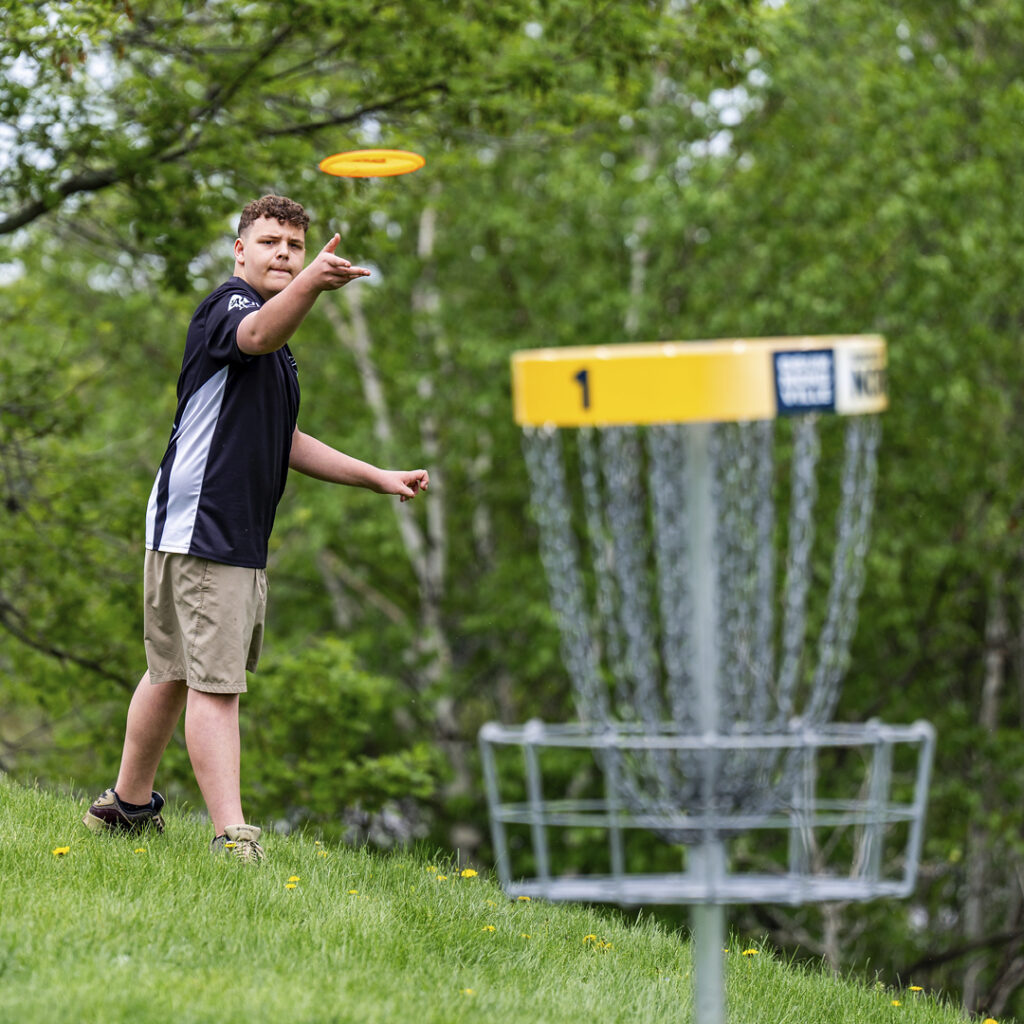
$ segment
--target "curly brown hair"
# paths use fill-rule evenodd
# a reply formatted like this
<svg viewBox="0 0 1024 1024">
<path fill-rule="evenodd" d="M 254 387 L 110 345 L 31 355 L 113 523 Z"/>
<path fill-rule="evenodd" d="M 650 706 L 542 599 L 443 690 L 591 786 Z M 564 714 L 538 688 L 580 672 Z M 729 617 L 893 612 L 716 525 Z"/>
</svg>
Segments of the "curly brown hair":
<svg viewBox="0 0 1024 1024">
<path fill-rule="evenodd" d="M 302 228 L 303 232 L 307 230 L 310 222 L 309 216 L 300 204 L 283 196 L 266 195 L 251 202 L 243 209 L 238 226 L 239 237 L 257 220 L 262 217 L 274 218 L 281 222 Z"/>
</svg>

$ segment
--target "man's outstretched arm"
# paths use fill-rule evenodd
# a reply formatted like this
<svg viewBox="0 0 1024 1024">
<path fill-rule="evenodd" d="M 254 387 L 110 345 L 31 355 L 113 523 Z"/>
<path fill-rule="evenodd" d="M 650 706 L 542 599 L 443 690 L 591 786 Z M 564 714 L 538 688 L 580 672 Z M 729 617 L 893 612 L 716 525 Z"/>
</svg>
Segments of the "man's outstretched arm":
<svg viewBox="0 0 1024 1024">
<path fill-rule="evenodd" d="M 311 477 L 333 483 L 363 487 L 382 494 L 397 494 L 403 502 L 416 496 L 419 491 L 428 489 L 430 476 L 425 469 L 406 471 L 384 470 L 340 452 L 296 428 L 293 434 L 289 464 L 290 468 Z"/>
<path fill-rule="evenodd" d="M 317 256 L 279 293 L 270 298 L 259 310 L 246 316 L 239 324 L 236 333 L 236 342 L 240 350 L 249 355 L 261 355 L 277 350 L 287 342 L 322 292 L 339 289 L 353 280 L 370 275 L 370 271 L 360 267 L 356 267 L 334 253 L 341 237 L 336 233 Z"/>
</svg>

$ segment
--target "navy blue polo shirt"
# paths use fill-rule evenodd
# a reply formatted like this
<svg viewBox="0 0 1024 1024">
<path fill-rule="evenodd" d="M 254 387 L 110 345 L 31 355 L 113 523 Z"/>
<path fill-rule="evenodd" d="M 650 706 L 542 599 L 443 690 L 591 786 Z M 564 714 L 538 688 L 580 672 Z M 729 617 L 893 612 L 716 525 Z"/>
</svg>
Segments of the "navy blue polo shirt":
<svg viewBox="0 0 1024 1024">
<path fill-rule="evenodd" d="M 296 426 L 300 397 L 296 363 L 287 346 L 265 355 L 249 356 L 238 348 L 235 335 L 239 322 L 263 304 L 261 296 L 246 282 L 234 276 L 201 301 L 189 325 L 177 392 L 178 404 L 170 439 L 153 486 L 147 510 L 147 547 L 157 551 L 185 553 L 236 566 L 264 569 L 276 508 L 285 488 L 293 432 Z"/>
</svg>

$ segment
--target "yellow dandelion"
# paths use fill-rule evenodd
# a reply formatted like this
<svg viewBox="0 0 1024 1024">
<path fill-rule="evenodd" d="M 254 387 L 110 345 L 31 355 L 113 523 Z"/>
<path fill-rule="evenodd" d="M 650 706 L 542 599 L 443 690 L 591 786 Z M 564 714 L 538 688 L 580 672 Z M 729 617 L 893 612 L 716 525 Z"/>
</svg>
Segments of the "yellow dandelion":
<svg viewBox="0 0 1024 1024">
<path fill-rule="evenodd" d="M 529 902 L 532 898 L 528 896 L 521 895 L 517 897 L 517 901 L 525 902 Z"/>
<path fill-rule="evenodd" d="M 468 996 L 472 996 L 475 994 L 475 990 L 471 988 L 466 988 L 462 990 L 462 994 Z"/>
<path fill-rule="evenodd" d="M 297 888 L 297 885 L 294 883 L 286 883 L 285 888 L 289 890 L 293 890 Z"/>
<path fill-rule="evenodd" d="M 318 856 L 323 858 L 327 857 L 327 851 L 323 850 L 316 851 Z"/>
<path fill-rule="evenodd" d="M 750 948 L 742 951 L 742 955 L 746 957 L 758 955 L 760 951 L 754 948 Z"/>
<path fill-rule="evenodd" d="M 147 852 L 145 847 L 139 847 L 134 850 L 135 854 L 143 853 Z"/>
<path fill-rule="evenodd" d="M 358 889 L 351 889 L 347 891 L 349 895 L 356 895 L 360 892 L 359 891 Z"/>
<path fill-rule="evenodd" d="M 301 880 L 300 876 L 295 875 L 288 877 L 288 882 L 298 882 Z"/>
<path fill-rule="evenodd" d="M 923 991 L 923 987 L 916 985 L 909 986 L 909 991 L 914 992 L 919 992 Z"/>
<path fill-rule="evenodd" d="M 998 1024 L 998 1023 L 995 1019 L 991 1018 L 987 1018 L 981 1023 L 984 1024 Z"/>
<path fill-rule="evenodd" d="M 902 1003 L 898 1000 L 895 999 L 891 1000 L 891 1005 L 896 1006 L 900 1006 L 901 1004 Z"/>
<path fill-rule="evenodd" d="M 487 932 L 493 932 L 496 930 L 494 925 L 486 925 L 480 930 Z"/>
<path fill-rule="evenodd" d="M 314 841 L 314 846 L 320 846 L 322 845 L 321 841 L 317 840 L 319 841 Z"/>
<path fill-rule="evenodd" d="M 439 881 L 444 881 L 448 879 L 448 875 L 443 875 L 440 874 L 436 875 L 436 880 Z"/>
<path fill-rule="evenodd" d="M 435 866 L 428 866 L 427 868 L 426 866 L 426 871 L 432 873 L 437 873 L 439 869 Z"/>
<path fill-rule="evenodd" d="M 466 878 L 472 878 L 478 876 L 478 872 L 471 868 L 464 868 L 460 873 L 461 877 Z"/>
<path fill-rule="evenodd" d="M 722 951 L 724 953 L 729 953 L 729 951 L 730 951 L 728 947 L 724 947 Z"/>
<path fill-rule="evenodd" d="M 497 906 L 497 904 L 495 901 L 488 899 L 486 902 L 487 905 L 493 907 Z"/>
<path fill-rule="evenodd" d="M 529 939 L 533 937 L 529 933 L 525 933 L 520 933 L 520 937 L 525 939 Z"/>
<path fill-rule="evenodd" d="M 583 937 L 583 942 L 585 943 L 594 942 L 598 941 L 596 934 L 588 934 Z"/>
<path fill-rule="evenodd" d="M 70 846 L 60 846 L 62 847 L 57 847 L 52 850 L 52 854 L 58 857 L 62 857 L 70 852 Z"/>
</svg>

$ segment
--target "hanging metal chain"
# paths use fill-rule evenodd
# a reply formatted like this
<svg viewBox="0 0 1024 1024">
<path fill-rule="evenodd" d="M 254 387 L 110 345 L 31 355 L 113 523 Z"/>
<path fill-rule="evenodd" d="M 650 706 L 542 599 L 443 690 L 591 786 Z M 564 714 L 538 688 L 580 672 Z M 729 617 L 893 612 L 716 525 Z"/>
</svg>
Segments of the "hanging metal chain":
<svg viewBox="0 0 1024 1024">
<path fill-rule="evenodd" d="M 576 692 L 580 717 L 585 721 L 607 721 L 609 717 L 607 696 L 601 683 L 597 647 L 590 629 L 579 557 L 571 519 L 571 504 L 564 474 L 561 436 L 556 430 L 528 429 L 524 431 L 524 454 L 531 482 L 534 515 L 539 525 L 540 552 L 548 582 L 551 602 L 560 629 L 563 660 Z"/>
<path fill-rule="evenodd" d="M 756 687 L 750 698 L 749 719 L 753 728 L 763 729 L 770 720 L 774 694 L 775 666 L 776 580 L 775 505 L 773 492 L 775 477 L 774 444 L 775 420 L 766 420 L 751 424 L 754 459 L 754 492 L 758 498 L 753 513 L 756 537 L 756 593 L 754 597 L 756 612 L 754 649 Z"/>
<path fill-rule="evenodd" d="M 542 559 L 561 636 L 562 653 L 583 721 L 616 727 L 633 723 L 650 735 L 700 732 L 700 688 L 696 679 L 698 603 L 705 596 L 695 592 L 688 484 L 687 458 L 690 424 L 648 427 L 643 440 L 637 427 L 587 428 L 576 434 L 582 496 L 581 515 L 567 479 L 561 432 L 527 428 L 524 443 Z M 717 729 L 734 737 L 823 723 L 833 713 L 856 624 L 857 601 L 863 586 L 880 432 L 878 417 L 851 419 L 847 424 L 831 571 L 814 666 L 807 664 L 808 610 L 812 602 L 818 467 L 821 451 L 817 415 L 793 419 L 789 460 L 777 460 L 774 421 L 713 425 L 708 438 L 706 472 L 714 518 L 711 594 L 715 594 L 715 677 L 718 686 Z M 621 794 L 635 806 L 653 811 L 760 810 L 788 799 L 799 760 L 772 750 L 741 749 L 713 770 L 692 751 L 637 750 L 615 754 Z M 777 474 L 788 469 L 789 503 L 782 588 L 776 582 L 780 543 L 775 535 Z M 686 829 L 664 834 L 671 841 L 686 842 Z"/>
<path fill-rule="evenodd" d="M 849 661 L 849 651 L 857 621 L 857 607 L 866 572 L 866 559 L 877 467 L 877 453 L 881 432 L 879 417 L 856 417 L 847 424 L 840 504 L 837 516 L 837 542 L 834 556 L 827 616 L 819 638 L 818 659 L 807 708 L 802 716 L 804 721 L 817 724 L 826 721 L 832 714 L 838 699 L 840 681 Z"/>
<path fill-rule="evenodd" d="M 716 476 L 715 501 L 719 515 L 716 541 L 718 546 L 719 640 L 724 727 L 750 727 L 757 724 L 754 696 L 759 689 L 772 687 L 772 676 L 763 674 L 764 659 L 758 649 L 761 622 L 769 618 L 774 597 L 766 588 L 761 574 L 774 568 L 770 560 L 766 565 L 762 553 L 764 521 L 758 510 L 771 506 L 771 475 L 757 465 L 763 454 L 761 423 L 720 424 L 714 431 Z"/>
<path fill-rule="evenodd" d="M 696 729 L 695 686 L 692 671 L 694 656 L 692 640 L 693 602 L 687 541 L 687 507 L 684 483 L 686 466 L 684 436 L 685 426 L 677 424 L 651 426 L 646 434 L 649 459 L 648 488 L 650 494 L 661 630 L 661 647 L 666 693 L 665 697 L 672 721 L 685 731 Z"/>
<path fill-rule="evenodd" d="M 608 503 L 608 514 L 615 554 L 615 571 L 620 599 L 619 612 L 625 643 L 627 672 L 633 683 L 633 703 L 641 719 L 652 726 L 665 721 L 665 709 L 661 701 L 648 562 L 649 541 L 645 529 L 646 495 L 639 479 L 642 462 L 636 427 L 615 427 L 601 431 L 601 448 Z"/>
<path fill-rule="evenodd" d="M 597 620 L 605 642 L 605 659 L 610 670 L 615 690 L 615 703 L 618 713 L 627 721 L 631 716 L 631 696 L 625 688 L 626 670 L 620 617 L 617 610 L 619 604 L 615 570 L 615 555 L 605 511 L 599 455 L 596 449 L 595 432 L 591 429 L 582 429 L 578 435 L 578 444 L 586 526 L 595 578 Z"/>
<path fill-rule="evenodd" d="M 791 492 L 786 565 L 783 595 L 783 616 L 781 662 L 776 700 L 775 728 L 786 728 L 794 714 L 795 692 L 799 681 L 806 629 L 807 599 L 810 581 L 810 560 L 814 534 L 813 512 L 817 496 L 816 468 L 820 450 L 816 415 L 807 415 L 794 420 L 793 449 L 791 461 Z"/>
</svg>

